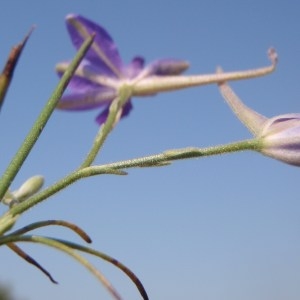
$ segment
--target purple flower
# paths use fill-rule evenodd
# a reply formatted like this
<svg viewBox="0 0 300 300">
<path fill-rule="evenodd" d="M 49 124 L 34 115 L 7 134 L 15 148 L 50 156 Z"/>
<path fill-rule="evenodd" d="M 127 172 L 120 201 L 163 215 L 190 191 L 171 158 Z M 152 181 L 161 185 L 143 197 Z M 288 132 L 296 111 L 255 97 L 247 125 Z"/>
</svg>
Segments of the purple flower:
<svg viewBox="0 0 300 300">
<path fill-rule="evenodd" d="M 170 76 L 180 74 L 188 68 L 188 63 L 182 60 L 168 59 L 163 59 L 155 61 L 144 67 L 144 58 L 139 56 L 134 57 L 130 63 L 126 66 L 122 61 L 117 48 L 113 40 L 103 27 L 79 15 L 68 15 L 66 19 L 67 28 L 74 46 L 78 49 L 87 36 L 94 33 L 96 34 L 94 43 L 86 55 L 85 59 L 79 66 L 68 87 L 71 92 L 62 97 L 59 102 L 57 108 L 64 110 L 80 111 L 98 108 L 102 108 L 102 110 L 96 118 L 97 123 L 100 125 L 105 122 L 109 112 L 109 107 L 111 103 L 116 97 L 120 86 L 125 83 L 130 83 L 154 76 Z M 131 99 L 128 99 L 122 108 L 121 117 L 127 116 L 132 108 Z M 56 69 L 59 76 L 62 76 L 68 65 L 68 62 L 57 64 Z"/>
<path fill-rule="evenodd" d="M 267 118 L 251 109 L 242 103 L 242 102 L 229 86 L 225 82 L 219 85 L 221 93 L 233 111 L 240 120 L 253 134 L 258 143 L 255 150 L 265 155 L 289 164 L 296 166 L 300 166 L 300 114 L 296 113 L 281 115 L 271 118 Z"/>
</svg>

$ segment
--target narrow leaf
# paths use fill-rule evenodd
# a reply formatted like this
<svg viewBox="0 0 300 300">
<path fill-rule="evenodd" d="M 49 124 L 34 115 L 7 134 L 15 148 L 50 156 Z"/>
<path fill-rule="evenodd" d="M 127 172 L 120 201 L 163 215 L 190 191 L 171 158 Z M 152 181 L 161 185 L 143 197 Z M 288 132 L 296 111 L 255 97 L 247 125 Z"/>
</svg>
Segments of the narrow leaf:
<svg viewBox="0 0 300 300">
<path fill-rule="evenodd" d="M 14 252 L 30 264 L 34 265 L 37 268 L 49 278 L 52 283 L 57 284 L 59 283 L 55 280 L 54 279 L 49 272 L 45 269 L 35 260 L 14 243 L 7 243 L 6 245 Z"/>
</svg>

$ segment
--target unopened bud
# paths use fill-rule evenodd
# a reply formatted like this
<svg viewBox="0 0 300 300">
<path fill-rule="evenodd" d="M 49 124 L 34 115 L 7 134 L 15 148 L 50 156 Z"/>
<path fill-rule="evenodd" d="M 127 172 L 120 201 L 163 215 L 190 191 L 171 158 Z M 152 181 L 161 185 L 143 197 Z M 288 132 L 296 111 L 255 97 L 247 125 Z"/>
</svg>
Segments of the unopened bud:
<svg viewBox="0 0 300 300">
<path fill-rule="evenodd" d="M 37 175 L 30 178 L 22 184 L 20 188 L 17 190 L 13 192 L 13 194 L 14 198 L 20 202 L 24 201 L 26 199 L 34 194 L 40 190 L 43 185 L 44 181 L 44 177 L 39 175 Z"/>
<path fill-rule="evenodd" d="M 289 164 L 297 166 L 300 166 L 300 113 L 294 113 L 281 115 L 271 118 L 267 118 L 263 116 L 246 106 L 226 83 L 223 83 L 219 85 L 222 94 L 229 105 L 240 120 L 254 135 L 259 142 L 259 146 L 256 150 L 265 155 Z"/>
<path fill-rule="evenodd" d="M 261 139 L 262 144 L 261 153 L 274 158 L 282 161 L 291 165 L 300 166 L 300 114 L 293 113 L 295 114 L 287 114 L 271 118 L 264 125 L 261 132 L 258 137 Z"/>
</svg>

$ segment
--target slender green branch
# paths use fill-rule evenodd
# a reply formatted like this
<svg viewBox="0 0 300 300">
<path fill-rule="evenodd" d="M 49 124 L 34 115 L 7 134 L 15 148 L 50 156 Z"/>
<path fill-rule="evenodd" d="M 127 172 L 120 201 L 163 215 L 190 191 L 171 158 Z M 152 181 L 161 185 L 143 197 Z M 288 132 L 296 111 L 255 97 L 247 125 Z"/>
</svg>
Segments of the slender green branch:
<svg viewBox="0 0 300 300">
<path fill-rule="evenodd" d="M 55 90 L 37 119 L 24 141 L 9 165 L 3 175 L 0 179 L 0 199 L 2 199 L 7 190 L 30 152 L 35 143 L 40 135 L 46 124 L 57 104 L 68 84 L 72 76 L 80 62 L 91 45 L 93 41 L 94 37 L 91 37 L 85 41 L 61 79 Z"/>
<path fill-rule="evenodd" d="M 120 88 L 118 97 L 114 100 L 110 106 L 109 110 L 109 114 L 105 123 L 101 126 L 99 131 L 95 139 L 92 147 L 90 151 L 81 165 L 79 169 L 81 169 L 89 166 L 92 164 L 104 143 L 107 137 L 112 130 L 116 124 L 120 117 L 121 110 L 126 101 L 131 97 L 131 88 L 125 85 Z"/>
<path fill-rule="evenodd" d="M 11 229 L 17 220 L 19 216 L 17 215 L 19 214 L 14 214 L 14 215 L 9 212 L 11 211 L 7 211 L 2 217 L 1 215 L 0 222 L 0 237 L 7 231 Z"/>
<path fill-rule="evenodd" d="M 90 166 L 81 170 L 72 173 L 68 175 L 54 184 L 38 193 L 26 200 L 14 206 L 4 215 L 6 219 L 2 220 L 3 217 L 0 218 L 0 235 L 2 227 L 8 228 L 6 222 L 10 221 L 9 217 L 16 216 L 27 210 L 32 207 L 65 188 L 69 185 L 82 178 L 88 177 L 100 174 L 99 171 L 98 173 L 90 172 Z M 102 169 L 101 174 L 111 174 L 124 175 L 125 172 L 123 172 L 116 170 Z M 8 214 L 8 216 L 5 215 Z"/>
<path fill-rule="evenodd" d="M 13 236 L 3 237 L 0 242 L 0 246 L 4 244 L 10 243 L 21 242 L 31 242 L 45 245 L 54 248 L 63 252 L 67 254 L 72 257 L 80 263 L 94 275 L 104 286 L 116 300 L 121 300 L 120 296 L 116 290 L 100 271 L 97 270 L 93 265 L 89 263 L 89 261 L 80 255 L 69 246 L 63 242 L 55 239 L 45 237 L 29 235 L 24 235 L 20 236 Z"/>
<path fill-rule="evenodd" d="M 102 174 L 116 174 L 116 171 L 121 171 L 124 169 L 139 167 L 148 167 L 161 166 L 165 164 L 168 164 L 172 161 L 184 159 L 195 158 L 217 155 L 247 150 L 254 150 L 259 151 L 261 144 L 260 140 L 252 139 L 233 143 L 211 147 L 205 148 L 188 148 L 169 150 L 162 153 L 143 157 L 134 159 L 117 162 L 99 166 L 92 166 L 81 169 L 65 177 L 53 185 L 36 194 L 25 201 L 11 208 L 9 212 L 12 216 L 15 216 L 22 213 L 49 197 L 60 191 L 80 179 Z"/>
</svg>

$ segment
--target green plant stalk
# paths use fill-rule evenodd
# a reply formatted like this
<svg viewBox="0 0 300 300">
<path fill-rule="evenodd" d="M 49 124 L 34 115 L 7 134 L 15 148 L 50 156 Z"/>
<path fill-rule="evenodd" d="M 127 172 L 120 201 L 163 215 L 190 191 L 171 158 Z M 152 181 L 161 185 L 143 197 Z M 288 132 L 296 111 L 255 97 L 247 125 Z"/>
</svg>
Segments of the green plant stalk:
<svg viewBox="0 0 300 300">
<path fill-rule="evenodd" d="M 80 179 L 102 174 L 116 174 L 124 169 L 139 167 L 152 167 L 166 165 L 173 161 L 192 158 L 198 158 L 235 152 L 249 150 L 260 151 L 261 145 L 260 139 L 251 139 L 232 143 L 205 148 L 186 148 L 170 150 L 158 154 L 122 161 L 99 166 L 90 166 L 79 170 L 70 174 L 51 186 L 36 194 L 25 201 L 11 208 L 8 213 L 13 217 L 26 211 L 30 208 L 34 206 Z M 1 217 L 0 219 L 0 225 L 1 223 Z"/>
<path fill-rule="evenodd" d="M 89 166 L 92 164 L 104 143 L 106 139 L 109 134 L 113 129 L 117 122 L 120 116 L 118 115 L 121 113 L 121 109 L 129 98 L 130 98 L 132 93 L 131 90 L 132 88 L 129 86 L 123 85 L 119 90 L 117 98 L 113 101 L 111 105 L 110 104 L 109 114 L 105 123 L 101 126 L 95 139 L 92 147 L 79 169 L 81 169 Z"/>
<path fill-rule="evenodd" d="M 18 214 L 13 215 L 8 211 L 3 215 L 1 216 L 0 221 L 0 237 L 7 231 L 11 229 L 17 220 L 18 218 Z"/>
<path fill-rule="evenodd" d="M 37 119 L 24 141 L 9 165 L 3 175 L 0 179 L 0 199 L 2 199 L 16 175 L 36 142 L 50 117 L 69 82 L 76 69 L 91 45 L 95 36 L 91 36 L 85 41 L 77 53 L 75 57 L 70 65 L 62 77 L 60 81 L 49 100 Z"/>
</svg>

